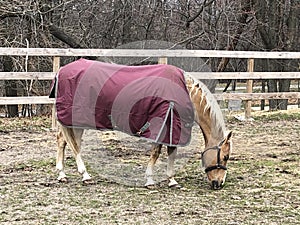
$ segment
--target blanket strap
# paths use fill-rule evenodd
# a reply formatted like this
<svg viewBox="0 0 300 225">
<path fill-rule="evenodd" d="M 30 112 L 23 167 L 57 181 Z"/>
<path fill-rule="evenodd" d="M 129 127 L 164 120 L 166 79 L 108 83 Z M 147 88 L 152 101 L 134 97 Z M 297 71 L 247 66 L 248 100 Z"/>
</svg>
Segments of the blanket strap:
<svg viewBox="0 0 300 225">
<path fill-rule="evenodd" d="M 142 127 L 136 134 L 137 136 L 141 136 L 141 134 L 145 132 L 150 126 L 150 122 L 147 121 Z"/>
<path fill-rule="evenodd" d="M 115 121 L 113 120 L 112 115 L 108 115 L 109 118 L 111 122 L 112 126 L 113 129 L 117 129 L 118 128 Z"/>
<path fill-rule="evenodd" d="M 170 118 L 171 116 L 170 121 L 170 145 L 172 145 L 173 137 L 173 117 L 174 113 L 173 110 L 174 106 L 174 102 L 170 102 L 169 108 L 170 106 L 171 108 L 171 114 Z"/>
<path fill-rule="evenodd" d="M 170 134 L 170 145 L 172 145 L 172 138 L 173 122 L 173 114 L 174 102 L 170 102 L 169 105 L 168 109 L 165 116 L 163 123 L 157 136 L 155 142 L 157 143 L 161 135 L 165 125 L 166 125 L 166 123 L 170 113 L 171 111 L 171 117 Z"/>
</svg>

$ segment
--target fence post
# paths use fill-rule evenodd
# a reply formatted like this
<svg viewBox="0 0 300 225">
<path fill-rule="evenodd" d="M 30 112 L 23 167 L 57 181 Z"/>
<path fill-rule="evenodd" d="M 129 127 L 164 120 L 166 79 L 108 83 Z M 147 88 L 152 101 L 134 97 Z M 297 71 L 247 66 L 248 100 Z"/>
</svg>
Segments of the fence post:
<svg viewBox="0 0 300 225">
<path fill-rule="evenodd" d="M 158 64 L 168 64 L 167 60 L 168 62 L 168 58 L 167 57 L 163 57 L 158 59 Z"/>
<path fill-rule="evenodd" d="M 245 119 L 247 120 L 251 118 L 251 101 L 249 100 L 247 100 L 245 104 Z M 249 60 L 248 58 L 247 65 L 247 71 L 249 72 L 253 72 L 254 70 L 254 60 L 255 59 L 251 58 Z M 247 80 L 246 85 L 246 89 L 247 93 L 252 93 L 253 89 L 253 80 Z"/>
<path fill-rule="evenodd" d="M 53 72 L 57 73 L 59 71 L 60 65 L 60 57 L 58 56 L 54 56 L 53 59 Z M 56 109 L 55 104 L 53 104 L 52 109 L 52 129 L 56 129 L 57 128 L 56 113 Z"/>
</svg>

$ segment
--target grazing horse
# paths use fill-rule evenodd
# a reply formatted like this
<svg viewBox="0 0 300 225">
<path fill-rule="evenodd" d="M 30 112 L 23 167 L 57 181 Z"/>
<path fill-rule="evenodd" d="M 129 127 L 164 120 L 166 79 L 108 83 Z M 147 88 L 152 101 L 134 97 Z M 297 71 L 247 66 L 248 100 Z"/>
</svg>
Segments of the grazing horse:
<svg viewBox="0 0 300 225">
<path fill-rule="evenodd" d="M 226 166 L 232 150 L 232 131 L 227 131 L 221 110 L 216 100 L 206 86 L 201 82 L 197 80 L 187 73 L 185 73 L 186 85 L 188 89 L 192 103 L 193 103 L 195 112 L 195 121 L 200 127 L 202 131 L 204 137 L 205 143 L 205 148 L 202 154 L 202 164 L 205 169 L 209 183 L 213 189 L 220 189 L 224 185 L 226 177 L 227 172 L 227 168 Z"/>
<path fill-rule="evenodd" d="M 189 92 L 190 97 L 194 107 L 195 115 L 194 121 L 200 126 L 205 140 L 205 148 L 201 155 L 202 155 L 202 165 L 204 166 L 208 181 L 212 189 L 219 189 L 224 185 L 228 168 L 226 167 L 232 148 L 232 131 L 228 132 L 226 129 L 225 124 L 221 110 L 213 95 L 203 83 L 197 80 L 189 74 L 185 72 L 185 76 L 186 86 Z M 154 183 L 152 178 L 154 165 L 161 152 L 162 145 L 160 144 L 154 147 L 152 151 L 146 172 L 147 181 L 146 185 L 153 185 Z M 168 154 L 168 161 L 167 174 L 169 178 L 169 186 L 179 186 L 174 177 L 174 170 L 173 166 L 177 150 L 176 148 L 169 147 L 167 148 Z"/>
<path fill-rule="evenodd" d="M 177 146 L 184 146 L 189 144 L 192 125 L 194 121 L 201 127 L 205 141 L 205 149 L 202 153 L 202 161 L 209 183 L 213 189 L 220 189 L 225 181 L 227 169 L 226 165 L 233 145 L 231 144 L 232 132 L 227 132 L 221 111 L 215 99 L 205 85 L 180 69 L 169 65 L 129 66 L 115 65 L 82 59 L 62 67 L 56 77 L 51 94 L 56 100 L 57 118 L 59 126 L 57 136 L 58 145 L 56 167 L 59 172 L 58 180 L 63 182 L 68 180 L 64 171 L 65 149 L 67 143 L 74 154 L 79 173 L 83 176 L 83 182 L 87 183 L 91 182 L 91 177 L 87 171 L 80 152 L 81 140 L 85 128 L 102 129 L 115 129 L 150 140 L 154 142 L 146 172 L 146 182 L 145 186 L 150 187 L 156 184 L 153 179 L 153 168 L 161 152 L 162 144 L 167 145 L 168 160 L 167 173 L 170 187 L 180 187 L 174 178 L 174 163 L 177 151 Z M 115 92 L 112 101 L 108 92 Z M 131 97 L 127 96 L 131 92 L 135 92 Z M 145 112 L 139 112 L 145 106 Z M 138 83 L 134 88 L 131 83 Z M 147 76 L 141 77 L 145 72 Z M 96 78 L 91 75 L 96 74 Z"/>
</svg>

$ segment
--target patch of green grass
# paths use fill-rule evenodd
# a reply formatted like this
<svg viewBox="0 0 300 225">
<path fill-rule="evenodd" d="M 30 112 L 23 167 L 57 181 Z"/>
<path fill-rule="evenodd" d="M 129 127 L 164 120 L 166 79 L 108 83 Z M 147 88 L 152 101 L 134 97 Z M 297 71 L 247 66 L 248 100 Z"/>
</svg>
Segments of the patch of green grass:
<svg viewBox="0 0 300 225">
<path fill-rule="evenodd" d="M 279 112 L 272 112 L 261 115 L 255 116 L 254 114 L 253 118 L 258 121 L 264 121 L 262 122 L 269 121 L 278 121 L 285 120 L 289 121 L 296 120 L 300 120 L 300 113 L 290 113 L 281 111 Z"/>
<path fill-rule="evenodd" d="M 263 111 L 259 111 L 253 112 L 251 113 L 251 117 L 257 122 L 262 122 L 281 121 L 287 121 L 300 120 L 300 110 L 298 109 L 290 109 L 292 110 L 288 110 L 270 111 L 269 112 Z M 227 114 L 226 121 L 228 123 L 232 123 L 241 122 L 237 120 L 236 121 L 235 115 L 240 115 L 244 116 L 244 112 L 240 111 L 242 112 L 234 113 L 232 113 L 228 115 Z"/>
<path fill-rule="evenodd" d="M 43 116 L 41 117 L 35 116 L 37 117 L 23 118 L 20 117 L 16 118 L 1 118 L 0 121 L 0 131 L 4 132 L 11 131 L 42 131 L 46 129 L 50 129 L 51 125 L 51 118 Z"/>
<path fill-rule="evenodd" d="M 37 160 L 29 160 L 28 163 L 31 167 L 38 169 L 40 169 L 44 168 L 51 167 L 55 166 L 55 159 L 51 159 L 53 158 L 49 159 Z"/>
<path fill-rule="evenodd" d="M 47 172 L 52 172 L 52 170 L 55 166 L 55 159 L 44 159 L 42 160 L 30 160 L 26 162 L 23 162 L 8 166 L 2 166 L 0 167 L 0 171 L 7 171 L 5 172 L 12 171 L 26 171 L 39 170 L 43 170 Z"/>
</svg>

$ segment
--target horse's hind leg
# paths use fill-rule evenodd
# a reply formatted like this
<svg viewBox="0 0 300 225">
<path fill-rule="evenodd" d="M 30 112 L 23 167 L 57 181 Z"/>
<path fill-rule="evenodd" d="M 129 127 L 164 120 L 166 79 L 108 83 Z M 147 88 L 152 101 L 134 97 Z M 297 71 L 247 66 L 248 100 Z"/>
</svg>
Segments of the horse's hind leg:
<svg viewBox="0 0 300 225">
<path fill-rule="evenodd" d="M 65 152 L 65 148 L 67 143 L 64 138 L 61 130 L 59 130 L 57 134 L 57 143 L 58 147 L 57 152 L 56 164 L 56 168 L 59 172 L 58 180 L 62 182 L 66 182 L 67 180 L 66 175 L 64 171 Z"/>
<path fill-rule="evenodd" d="M 174 163 L 176 158 L 177 152 L 177 148 L 175 147 L 169 147 L 168 145 L 167 149 L 168 155 L 167 175 L 169 180 L 169 184 L 168 185 L 169 187 L 173 187 L 180 188 L 180 186 L 176 181 L 174 178 L 175 173 L 174 168 Z"/>
<path fill-rule="evenodd" d="M 61 126 L 61 131 L 66 142 L 69 146 L 73 152 L 74 154 L 78 169 L 78 172 L 82 174 L 83 176 L 82 182 L 86 182 L 92 179 L 91 178 L 87 171 L 83 161 L 81 157 L 80 149 L 81 145 L 81 140 L 83 133 L 83 129 L 76 129 L 68 128 Z"/>
<path fill-rule="evenodd" d="M 153 172 L 154 166 L 161 152 L 162 145 L 158 144 L 160 145 L 154 145 L 154 146 L 151 150 L 150 160 L 149 161 L 146 171 L 146 182 L 145 186 L 147 187 L 151 187 L 151 186 L 155 185 L 155 183 L 153 179 Z"/>
</svg>

